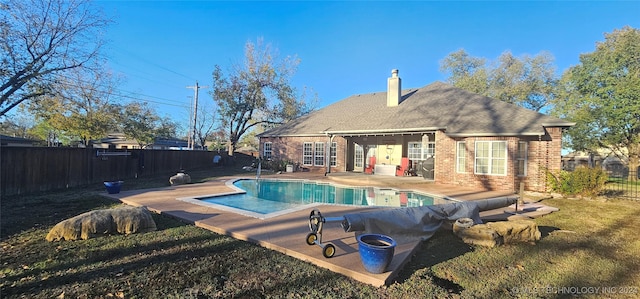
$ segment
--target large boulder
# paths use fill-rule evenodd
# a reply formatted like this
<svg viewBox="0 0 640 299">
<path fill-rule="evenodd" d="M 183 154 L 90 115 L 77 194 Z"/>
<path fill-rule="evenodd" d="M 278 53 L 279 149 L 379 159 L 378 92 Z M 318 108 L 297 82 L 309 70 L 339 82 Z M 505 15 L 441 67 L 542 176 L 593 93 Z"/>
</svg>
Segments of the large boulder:
<svg viewBox="0 0 640 299">
<path fill-rule="evenodd" d="M 456 231 L 456 235 L 458 236 L 467 244 L 489 247 L 493 247 L 498 246 L 503 244 L 503 238 L 494 230 L 490 228 L 483 224 L 479 224 L 471 227 Z"/>
<path fill-rule="evenodd" d="M 504 244 L 521 243 L 532 243 L 540 240 L 541 234 L 537 225 L 533 220 L 513 220 L 511 221 L 506 221 L 490 222 L 486 224 L 487 227 L 497 232 L 503 239 Z"/>
<path fill-rule="evenodd" d="M 106 234 L 128 234 L 153 231 L 157 229 L 150 212 L 144 207 L 121 207 L 121 208 L 97 210 L 84 213 L 60 222 L 54 226 L 46 236 L 46 241 L 72 240 L 87 239 Z"/>
<path fill-rule="evenodd" d="M 169 181 L 172 186 L 175 185 L 187 184 L 191 183 L 191 179 L 189 175 L 185 173 L 181 172 L 175 175 L 170 177 Z"/>
<path fill-rule="evenodd" d="M 454 233 L 461 238 L 465 243 L 470 244 L 491 247 L 497 246 L 502 244 L 523 243 L 533 243 L 541 239 L 541 234 L 536 223 L 530 220 L 514 220 L 510 221 L 491 222 L 484 224 L 480 224 L 469 226 L 464 222 L 454 224 Z"/>
</svg>

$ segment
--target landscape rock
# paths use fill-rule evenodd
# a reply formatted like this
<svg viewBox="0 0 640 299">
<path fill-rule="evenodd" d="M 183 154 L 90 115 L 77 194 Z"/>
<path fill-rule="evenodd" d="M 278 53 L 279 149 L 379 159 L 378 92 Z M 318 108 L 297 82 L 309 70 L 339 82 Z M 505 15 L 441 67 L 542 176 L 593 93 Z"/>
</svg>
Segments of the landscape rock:
<svg viewBox="0 0 640 299">
<path fill-rule="evenodd" d="M 457 234 L 460 231 L 471 227 L 475 224 L 474 223 L 473 219 L 469 218 L 462 218 L 458 219 L 453 223 L 452 228 L 453 232 Z"/>
<path fill-rule="evenodd" d="M 60 222 L 54 226 L 46 236 L 46 240 L 49 241 L 89 239 L 100 235 L 113 234 L 128 234 L 153 231 L 157 229 L 150 212 L 144 207 L 121 207 L 121 208 L 97 210 L 84 213 Z"/>
<path fill-rule="evenodd" d="M 467 244 L 477 245 L 481 246 L 490 247 L 494 247 L 503 244 L 503 238 L 494 230 L 490 228 L 483 224 L 479 224 L 468 228 L 458 230 L 456 234 Z"/>
<path fill-rule="evenodd" d="M 505 244 L 509 244 L 522 242 L 526 243 L 539 241 L 541 237 L 541 233 L 536 223 L 530 220 L 515 220 L 511 221 L 490 222 L 485 225 L 490 228 L 496 231 L 500 235 L 501 235 Z"/>
<path fill-rule="evenodd" d="M 460 237 L 465 243 L 470 244 L 491 247 L 497 246 L 502 244 L 525 243 L 532 243 L 540 240 L 541 234 L 536 223 L 530 220 L 515 220 L 511 221 L 490 222 L 485 224 L 479 224 L 466 228 L 459 226 L 455 231 L 456 235 Z"/>
<path fill-rule="evenodd" d="M 191 183 L 191 179 L 189 175 L 185 173 L 181 172 L 175 175 L 171 177 L 170 177 L 169 181 L 172 186 L 174 185 L 178 185 Z"/>
</svg>

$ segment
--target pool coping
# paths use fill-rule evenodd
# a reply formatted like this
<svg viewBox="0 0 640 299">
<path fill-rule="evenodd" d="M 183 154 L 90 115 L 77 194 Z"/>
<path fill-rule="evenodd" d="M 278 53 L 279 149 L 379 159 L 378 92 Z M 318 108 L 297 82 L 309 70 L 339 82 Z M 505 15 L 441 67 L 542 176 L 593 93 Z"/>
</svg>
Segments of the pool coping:
<svg viewBox="0 0 640 299">
<path fill-rule="evenodd" d="M 254 243 L 269 249 L 275 250 L 293 257 L 374 286 L 388 285 L 393 282 L 421 243 L 420 241 L 398 244 L 393 259 L 386 272 L 379 274 L 370 273 L 365 270 L 360 261 L 355 233 L 345 233 L 338 223 L 328 223 L 324 225 L 322 239 L 323 243 L 332 243 L 336 248 L 336 255 L 331 258 L 324 258 L 320 246 L 306 244 L 306 237 L 309 232 L 309 211 L 301 210 L 264 219 L 238 214 L 232 211 L 195 204 L 191 202 L 177 199 L 208 194 L 233 193 L 233 189 L 225 184 L 231 179 L 241 179 L 247 177 L 227 177 L 201 183 L 140 190 L 121 191 L 117 194 L 102 194 L 102 195 L 132 206 L 146 206 L 149 210 L 163 215 L 167 215 L 206 229 L 238 239 Z M 339 217 L 345 214 L 361 212 L 382 207 L 360 207 L 320 204 L 313 207 L 321 210 L 324 217 Z M 476 190 L 478 198 L 490 198 L 482 195 L 482 191 Z M 465 188 L 464 194 L 471 194 Z"/>
<path fill-rule="evenodd" d="M 175 199 L 193 204 L 227 211 L 249 217 L 257 218 L 263 220 L 302 210 L 310 210 L 322 205 L 342 206 L 349 207 L 355 205 L 341 204 L 327 204 L 319 202 L 314 202 L 307 204 L 299 204 L 294 207 L 266 214 L 242 209 L 225 205 L 203 201 L 202 198 L 211 197 L 216 197 L 241 194 L 246 194 L 246 191 L 236 186 L 234 183 L 240 180 L 256 180 L 253 178 L 234 178 L 226 181 L 225 185 L 234 191 L 212 194 L 205 194 L 192 197 L 179 197 Z M 264 178 L 264 180 L 291 182 L 305 182 L 314 183 L 318 185 L 331 185 L 342 188 L 369 188 L 376 189 L 381 191 L 386 190 L 391 190 L 395 192 L 410 192 L 419 194 L 433 198 L 435 202 L 443 200 L 454 202 L 461 202 L 458 200 L 444 196 L 431 194 L 424 192 L 411 189 L 403 189 L 387 187 L 369 186 L 356 186 L 343 184 L 330 181 L 329 182 L 310 179 L 303 179 L 273 178 Z M 368 208 L 387 208 L 384 206 L 368 206 Z M 360 207 L 358 204 L 354 206 Z"/>
</svg>

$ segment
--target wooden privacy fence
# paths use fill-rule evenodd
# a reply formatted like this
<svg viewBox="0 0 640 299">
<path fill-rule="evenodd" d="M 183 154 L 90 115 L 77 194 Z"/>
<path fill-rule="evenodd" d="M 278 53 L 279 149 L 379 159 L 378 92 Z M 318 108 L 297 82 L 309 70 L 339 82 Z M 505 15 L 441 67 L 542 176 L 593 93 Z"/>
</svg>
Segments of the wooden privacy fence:
<svg viewBox="0 0 640 299">
<path fill-rule="evenodd" d="M 181 169 L 188 171 L 212 166 L 214 152 L 200 151 L 154 150 L 117 150 L 70 148 L 29 147 L 2 147 L 0 151 L 0 190 L 2 195 L 12 195 L 66 188 L 102 182 L 128 179 L 137 177 L 175 172 Z"/>
</svg>

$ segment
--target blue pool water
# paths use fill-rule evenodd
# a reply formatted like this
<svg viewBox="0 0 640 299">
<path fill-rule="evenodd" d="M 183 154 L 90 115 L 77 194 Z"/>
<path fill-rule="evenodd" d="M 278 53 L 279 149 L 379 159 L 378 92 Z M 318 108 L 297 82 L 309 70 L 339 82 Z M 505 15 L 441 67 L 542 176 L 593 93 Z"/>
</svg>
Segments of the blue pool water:
<svg viewBox="0 0 640 299">
<path fill-rule="evenodd" d="M 297 180 L 241 179 L 232 184 L 237 188 L 245 191 L 246 193 L 217 196 L 198 197 L 199 201 L 262 214 L 266 214 L 320 204 L 327 204 L 357 206 L 373 206 L 402 207 L 425 206 L 434 204 L 434 197 L 423 194 L 407 191 L 400 191 L 393 189 L 384 189 L 372 187 L 348 187 L 310 181 Z"/>
</svg>

